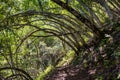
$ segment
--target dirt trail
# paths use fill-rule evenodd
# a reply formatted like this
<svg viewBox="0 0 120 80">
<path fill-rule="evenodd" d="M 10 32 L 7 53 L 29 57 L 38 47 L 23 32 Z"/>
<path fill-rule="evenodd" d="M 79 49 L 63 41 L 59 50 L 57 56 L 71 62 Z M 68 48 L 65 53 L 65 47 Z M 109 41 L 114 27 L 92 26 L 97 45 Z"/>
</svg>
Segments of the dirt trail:
<svg viewBox="0 0 120 80">
<path fill-rule="evenodd" d="M 92 80 L 92 74 L 94 74 L 96 70 L 88 70 L 83 68 L 82 66 L 78 65 L 76 66 L 67 66 L 60 68 L 55 69 L 45 80 Z"/>
</svg>

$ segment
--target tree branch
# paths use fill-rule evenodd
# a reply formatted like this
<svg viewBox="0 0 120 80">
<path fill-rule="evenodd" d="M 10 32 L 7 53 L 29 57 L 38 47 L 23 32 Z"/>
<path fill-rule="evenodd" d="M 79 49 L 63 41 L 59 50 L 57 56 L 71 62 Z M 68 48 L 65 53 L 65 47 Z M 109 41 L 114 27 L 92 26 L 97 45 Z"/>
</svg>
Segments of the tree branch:
<svg viewBox="0 0 120 80">
<path fill-rule="evenodd" d="M 103 32 L 98 29 L 93 23 L 90 23 L 92 22 L 83 16 L 77 11 L 70 6 L 60 0 L 51 0 L 66 10 L 72 14 L 79 20 L 86 25 L 93 31 L 94 35 L 96 35 L 96 37 L 101 37 L 101 34 L 103 37 Z"/>
</svg>

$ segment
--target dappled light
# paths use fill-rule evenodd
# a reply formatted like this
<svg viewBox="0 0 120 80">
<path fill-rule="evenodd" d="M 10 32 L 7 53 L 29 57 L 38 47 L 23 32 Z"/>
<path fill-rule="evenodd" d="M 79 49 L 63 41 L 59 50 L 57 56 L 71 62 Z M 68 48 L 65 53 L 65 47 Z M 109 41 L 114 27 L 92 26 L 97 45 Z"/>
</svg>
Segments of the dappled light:
<svg viewBox="0 0 120 80">
<path fill-rule="evenodd" d="M 120 0 L 0 0 L 0 80 L 119 80 L 120 78 Z"/>
</svg>

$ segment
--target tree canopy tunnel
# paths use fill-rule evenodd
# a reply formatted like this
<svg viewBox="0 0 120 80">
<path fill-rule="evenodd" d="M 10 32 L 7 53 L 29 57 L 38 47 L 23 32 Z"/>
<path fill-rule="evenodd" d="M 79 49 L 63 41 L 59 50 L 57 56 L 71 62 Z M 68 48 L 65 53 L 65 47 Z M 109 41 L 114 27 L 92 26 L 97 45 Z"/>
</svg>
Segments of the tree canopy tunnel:
<svg viewBox="0 0 120 80">
<path fill-rule="evenodd" d="M 39 56 L 39 49 L 42 49 L 41 45 L 39 45 L 39 44 L 43 38 L 54 37 L 55 37 L 63 42 L 63 45 L 66 45 L 70 47 L 69 49 L 74 51 L 75 55 L 79 57 L 78 55 L 82 55 L 81 59 L 87 58 L 91 59 L 93 57 L 97 57 L 95 56 L 99 54 L 93 54 L 99 52 L 103 53 L 105 48 L 107 52 L 108 51 L 110 50 L 109 46 L 118 49 L 120 38 L 119 40 L 120 34 L 120 2 L 119 0 L 10 0 L 12 1 L 5 0 L 1 0 L 0 7 L 0 34 L 0 45 L 0 55 L 5 58 L 8 63 L 9 66 L 13 67 L 17 66 L 19 68 L 18 63 L 22 63 L 22 59 L 26 59 L 25 64 L 29 65 L 28 66 L 27 68 L 32 65 L 36 68 L 36 64 L 35 66 L 30 59 L 31 58 L 39 64 L 39 61 L 34 60 L 34 58 L 41 59 L 41 54 L 47 52 L 43 50 Z M 111 61 L 110 59 L 112 54 L 114 51 L 113 49 L 111 52 L 107 54 L 107 58 L 106 59 Z M 11 79 L 11 76 L 22 76 L 25 78 L 26 74 L 18 74 L 9 76 Z M 98 56 L 99 60 L 97 61 L 103 62 L 102 58 Z M 49 39 L 48 43 L 51 45 L 52 40 Z M 47 59 L 45 65 L 46 65 L 48 60 L 50 60 L 51 59 Z M 111 44 L 116 44 L 116 46 L 115 47 Z M 46 59 L 46 55 L 42 57 Z M 61 51 L 56 51 L 56 53 L 60 52 Z M 52 56 L 53 55 L 48 55 L 48 57 Z M 30 64 L 26 63 L 30 61 Z M 27 57 L 25 56 L 30 57 L 30 58 L 25 58 Z M 31 57 L 31 52 L 33 53 Z M 51 50 L 49 49 L 48 53 Z M 22 53 L 22 57 L 20 56 Z M 60 58 L 62 57 L 64 56 L 60 56 Z M 105 47 L 107 46 L 108 48 Z M 36 53 L 35 55 L 33 54 Z M 100 64 L 99 62 L 98 65 Z M 23 64 L 22 67 L 24 66 Z M 39 68 L 38 66 L 37 69 Z"/>
<path fill-rule="evenodd" d="M 44 9 L 39 11 L 37 10 L 29 10 L 22 12 L 17 13 L 9 16 L 5 19 L 7 23 L 6 24 L 16 29 L 23 28 L 24 26 L 28 26 L 33 28 L 34 31 L 27 35 L 25 39 L 27 39 L 27 37 L 48 37 L 53 36 L 57 37 L 61 40 L 63 41 L 74 50 L 77 55 L 81 52 L 80 51 L 88 48 L 88 46 L 94 45 L 99 42 L 100 42 L 101 39 L 105 38 L 105 34 L 108 34 L 112 32 L 114 27 L 114 24 L 119 24 L 119 19 L 118 15 L 120 15 L 118 12 L 119 10 L 119 1 L 117 0 L 113 1 L 109 0 L 105 1 L 105 0 L 100 1 L 96 0 L 85 1 L 79 0 L 71 1 L 67 4 L 61 0 L 50 0 L 52 1 L 57 4 L 54 6 L 47 5 L 49 6 L 42 8 Z M 36 35 L 34 34 L 41 31 L 46 33 L 46 35 Z M 39 6 L 43 6 L 45 5 L 40 5 L 39 3 Z M 55 6 L 58 8 L 54 9 L 55 7 Z M 53 10 L 56 10 L 54 11 L 50 11 Z M 49 2 L 50 1 L 46 2 L 49 3 Z M 50 8 L 47 8 L 48 7 Z"/>
</svg>

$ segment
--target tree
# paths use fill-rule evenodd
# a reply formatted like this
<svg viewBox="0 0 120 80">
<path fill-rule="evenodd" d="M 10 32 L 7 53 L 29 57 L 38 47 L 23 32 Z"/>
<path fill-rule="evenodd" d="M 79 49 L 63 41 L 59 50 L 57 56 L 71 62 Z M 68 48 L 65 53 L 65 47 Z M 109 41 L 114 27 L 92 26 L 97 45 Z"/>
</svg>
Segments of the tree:
<svg viewBox="0 0 120 80">
<path fill-rule="evenodd" d="M 4 34 L 0 37 L 2 46 L 4 45 L 5 47 L 0 49 L 2 52 L 4 48 L 4 53 L 3 51 L 1 55 L 5 55 L 4 56 L 12 68 L 13 67 L 18 67 L 19 65 L 23 67 L 22 62 L 24 65 L 28 65 L 26 69 L 28 69 L 32 62 L 33 61 L 39 62 L 39 60 L 33 59 L 29 60 L 36 57 L 39 59 L 39 58 L 43 58 L 38 56 L 46 56 L 42 54 L 42 49 L 40 52 L 39 46 L 40 40 L 44 41 L 47 45 L 50 44 L 54 43 L 55 39 L 60 39 L 55 42 L 61 40 L 63 42 L 63 46 L 67 44 L 67 48 L 72 48 L 69 50 L 73 50 L 78 60 L 80 59 L 81 61 L 77 63 L 83 63 L 85 59 L 89 62 L 86 62 L 92 64 L 92 60 L 89 60 L 94 57 L 93 55 L 101 50 L 96 51 L 101 47 L 106 49 L 105 51 L 111 50 L 104 47 L 102 46 L 109 45 L 113 47 L 109 42 L 110 43 L 114 43 L 117 47 L 116 41 L 120 39 L 116 39 L 116 35 L 119 35 L 119 25 L 120 13 L 119 15 L 120 7 L 119 9 L 120 4 L 119 0 L 113 0 L 115 1 L 107 0 L 55 0 L 30 0 L 32 1 L 26 0 L 19 1 L 15 0 L 8 1 L 4 0 L 6 1 L 1 1 L 0 12 L 0 16 L 1 18 L 0 23 L 1 29 L 0 27 L 0 32 Z M 107 60 L 111 60 L 111 56 L 114 51 L 113 49 L 112 53 L 108 54 L 107 55 Z M 59 60 L 61 60 L 57 58 L 61 58 L 60 54 L 59 53 L 55 59 Z M 45 48 L 46 49 L 50 47 L 55 48 L 51 46 L 53 45 L 49 46 L 44 46 Z M 44 52 L 44 53 L 48 53 L 47 56 L 49 55 L 54 55 L 48 52 Z M 62 53 L 62 49 L 63 48 L 59 47 L 60 49 L 60 53 Z M 29 62 L 28 63 L 24 61 L 20 59 L 24 59 Z M 98 54 L 99 60 L 103 59 L 99 56 Z M 45 65 L 49 66 L 49 63 L 45 63 Z M 43 59 L 43 63 L 47 61 Z M 45 38 L 48 40 L 43 40 L 43 38 Z M 57 45 L 57 42 L 55 45 L 59 46 L 61 44 Z M 23 57 L 25 57 L 30 57 L 27 59 Z M 7 56 L 7 53 L 9 53 L 9 56 Z M 49 62 L 52 59 L 48 59 Z M 64 54 L 62 54 L 63 58 Z M 57 65 L 58 63 L 54 64 Z M 105 36 L 107 35 L 108 37 Z M 57 38 L 52 38 L 55 37 Z"/>
</svg>

